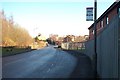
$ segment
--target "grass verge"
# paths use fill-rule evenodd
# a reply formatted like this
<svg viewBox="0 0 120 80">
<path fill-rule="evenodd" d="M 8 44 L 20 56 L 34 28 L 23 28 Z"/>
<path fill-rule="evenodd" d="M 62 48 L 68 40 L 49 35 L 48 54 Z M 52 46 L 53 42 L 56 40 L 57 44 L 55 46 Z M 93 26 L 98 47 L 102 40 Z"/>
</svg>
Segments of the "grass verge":
<svg viewBox="0 0 120 80">
<path fill-rule="evenodd" d="M 4 47 L 0 47 L 0 48 L 2 51 L 2 57 L 4 57 L 18 54 L 26 52 L 33 50 L 34 49 L 28 48 L 14 48 Z"/>
</svg>

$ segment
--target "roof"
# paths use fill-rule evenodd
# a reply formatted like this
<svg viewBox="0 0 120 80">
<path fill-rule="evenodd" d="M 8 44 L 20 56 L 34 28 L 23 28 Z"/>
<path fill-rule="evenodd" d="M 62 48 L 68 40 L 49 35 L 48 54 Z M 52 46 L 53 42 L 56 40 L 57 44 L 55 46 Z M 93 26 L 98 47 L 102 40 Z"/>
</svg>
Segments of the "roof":
<svg viewBox="0 0 120 80">
<path fill-rule="evenodd" d="M 106 17 L 106 14 L 110 12 L 113 8 L 120 4 L 120 1 L 119 0 L 115 2 L 102 14 L 96 21 L 97 22 L 99 22 L 105 15 Z M 94 24 L 94 23 L 88 28 L 88 29 L 92 28 Z"/>
</svg>

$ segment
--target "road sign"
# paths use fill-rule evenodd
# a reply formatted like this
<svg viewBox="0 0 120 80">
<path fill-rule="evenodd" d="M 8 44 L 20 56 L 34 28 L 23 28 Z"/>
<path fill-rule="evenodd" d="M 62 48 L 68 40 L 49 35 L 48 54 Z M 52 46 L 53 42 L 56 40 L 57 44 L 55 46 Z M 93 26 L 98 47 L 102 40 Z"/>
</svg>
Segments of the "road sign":
<svg viewBox="0 0 120 80">
<path fill-rule="evenodd" d="M 86 10 L 86 21 L 93 21 L 93 7 L 87 7 Z"/>
</svg>

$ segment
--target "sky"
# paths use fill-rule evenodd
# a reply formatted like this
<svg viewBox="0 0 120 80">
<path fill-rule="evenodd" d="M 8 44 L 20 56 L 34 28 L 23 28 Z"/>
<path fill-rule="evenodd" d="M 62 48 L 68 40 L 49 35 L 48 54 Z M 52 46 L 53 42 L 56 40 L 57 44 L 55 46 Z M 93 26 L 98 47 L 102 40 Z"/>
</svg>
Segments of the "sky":
<svg viewBox="0 0 120 80">
<path fill-rule="evenodd" d="M 70 34 L 78 36 L 79 35 L 88 35 L 89 33 L 88 27 L 94 22 L 92 21 L 86 21 L 86 7 L 93 7 L 94 5 L 94 4 L 93 0 L 86 1 L 82 0 L 28 0 L 23 0 L 19 1 L 15 0 L 8 1 L 10 0 L 1 0 L 0 3 L 0 10 L 4 9 L 6 16 L 9 18 L 12 14 L 15 23 L 16 23 L 28 30 L 29 34 L 33 37 L 34 37 L 40 33 L 48 38 L 49 34 L 57 34 L 61 36 L 64 36 Z M 112 3 L 116 0 L 109 0 L 105 1 L 103 0 L 98 0 L 97 11 L 97 17 L 99 17 Z"/>
</svg>

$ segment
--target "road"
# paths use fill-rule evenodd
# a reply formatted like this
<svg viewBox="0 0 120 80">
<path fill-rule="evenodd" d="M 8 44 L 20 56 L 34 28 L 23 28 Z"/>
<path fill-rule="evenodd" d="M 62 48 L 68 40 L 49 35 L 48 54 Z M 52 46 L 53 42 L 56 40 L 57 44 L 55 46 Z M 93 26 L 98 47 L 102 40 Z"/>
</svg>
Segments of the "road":
<svg viewBox="0 0 120 80">
<path fill-rule="evenodd" d="M 36 50 L 29 52 L 16 55 L 7 57 L 5 57 L 2 59 L 3 63 L 2 65 L 3 69 L 2 68 L 3 72 L 3 78 L 69 78 L 69 77 L 73 71 L 77 63 L 77 61 L 75 57 L 61 50 L 56 49 L 50 46 L 48 47 L 46 47 L 42 49 Z"/>
</svg>

